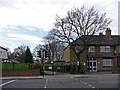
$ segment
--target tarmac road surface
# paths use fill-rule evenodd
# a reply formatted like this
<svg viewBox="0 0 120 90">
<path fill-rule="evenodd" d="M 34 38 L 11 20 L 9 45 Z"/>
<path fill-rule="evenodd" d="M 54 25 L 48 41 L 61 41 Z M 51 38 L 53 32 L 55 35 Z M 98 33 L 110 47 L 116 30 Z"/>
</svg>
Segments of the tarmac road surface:
<svg viewBox="0 0 120 90">
<path fill-rule="evenodd" d="M 116 74 L 102 74 L 100 75 L 61 75 L 45 76 L 44 78 L 36 79 L 38 78 L 33 79 L 35 78 L 29 79 L 31 78 L 25 79 L 14 79 L 8 80 L 6 79 L 2 80 L 2 84 L 0 85 L 3 89 L 6 88 L 45 88 L 43 89 L 48 88 L 115 88 L 112 90 L 115 90 L 116 87 L 117 89 L 119 85 L 118 80 L 118 75 Z"/>
</svg>

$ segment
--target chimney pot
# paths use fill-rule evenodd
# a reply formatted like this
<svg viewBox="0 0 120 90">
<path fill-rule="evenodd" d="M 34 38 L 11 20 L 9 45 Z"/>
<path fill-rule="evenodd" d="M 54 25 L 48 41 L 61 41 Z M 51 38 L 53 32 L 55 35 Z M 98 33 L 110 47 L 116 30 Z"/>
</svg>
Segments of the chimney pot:
<svg viewBox="0 0 120 90">
<path fill-rule="evenodd" d="M 110 28 L 106 28 L 106 38 L 110 39 L 111 37 L 111 32 Z"/>
<path fill-rule="evenodd" d="M 104 34 L 101 32 L 98 34 L 101 36 Z"/>
</svg>

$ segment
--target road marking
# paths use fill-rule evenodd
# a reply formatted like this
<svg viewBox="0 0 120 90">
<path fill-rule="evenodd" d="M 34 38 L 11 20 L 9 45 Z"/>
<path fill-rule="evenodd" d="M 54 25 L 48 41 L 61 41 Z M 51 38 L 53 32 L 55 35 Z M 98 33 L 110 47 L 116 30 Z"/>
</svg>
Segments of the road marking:
<svg viewBox="0 0 120 90">
<path fill-rule="evenodd" d="M 86 82 L 85 84 L 87 84 Z"/>
<path fill-rule="evenodd" d="M 94 88 L 96 87 L 91 87 Z"/>
<path fill-rule="evenodd" d="M 9 81 L 0 85 L 0 87 L 4 86 L 5 85 L 13 82 L 17 80 L 12 80 L 10 81 Z"/>
<path fill-rule="evenodd" d="M 89 86 L 91 86 L 90 84 Z"/>
<path fill-rule="evenodd" d="M 46 82 L 44 88 L 47 88 L 48 79 L 46 79 Z"/>
</svg>

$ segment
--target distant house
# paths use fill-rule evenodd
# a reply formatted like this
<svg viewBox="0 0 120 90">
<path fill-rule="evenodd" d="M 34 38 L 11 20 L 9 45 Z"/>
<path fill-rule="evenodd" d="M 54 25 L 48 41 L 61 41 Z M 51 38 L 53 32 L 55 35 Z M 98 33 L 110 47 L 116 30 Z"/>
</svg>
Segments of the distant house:
<svg viewBox="0 0 120 90">
<path fill-rule="evenodd" d="M 2 60 L 7 60 L 8 58 L 7 51 L 8 50 L 0 46 L 0 62 L 1 64 Z"/>
<path fill-rule="evenodd" d="M 119 66 L 120 66 L 120 36 L 118 35 L 111 35 L 111 31 L 110 28 L 107 28 L 106 31 L 106 35 L 104 35 L 101 33 L 98 35 L 93 35 L 92 38 L 93 42 L 92 42 L 87 46 L 89 46 L 88 49 L 87 49 L 80 55 L 80 59 L 79 61 L 84 64 L 84 66 L 87 72 L 88 71 L 92 72 L 105 71 L 111 71 L 115 68 Z M 71 46 L 72 44 L 68 46 L 67 46 L 65 50 L 64 51 L 64 59 L 65 61 L 70 63 L 71 64 L 77 65 L 78 61 L 77 62 L 77 58 L 76 56 L 72 50 Z M 78 39 L 77 42 L 80 42 L 80 39 Z M 88 36 L 89 38 L 89 35 Z"/>
</svg>

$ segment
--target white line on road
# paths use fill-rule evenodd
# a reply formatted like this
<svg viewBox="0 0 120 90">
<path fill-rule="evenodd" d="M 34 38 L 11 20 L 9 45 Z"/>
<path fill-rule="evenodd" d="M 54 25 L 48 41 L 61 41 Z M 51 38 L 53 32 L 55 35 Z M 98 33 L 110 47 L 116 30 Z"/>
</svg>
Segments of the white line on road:
<svg viewBox="0 0 120 90">
<path fill-rule="evenodd" d="M 17 80 L 12 80 L 7 82 L 6 82 L 0 85 L 0 87 L 4 86 L 5 85 L 13 82 Z"/>
<path fill-rule="evenodd" d="M 86 82 L 85 84 L 87 84 Z"/>
<path fill-rule="evenodd" d="M 46 79 L 46 82 L 44 88 L 47 88 L 48 79 Z"/>
<path fill-rule="evenodd" d="M 96 87 L 91 87 L 94 88 Z"/>
<path fill-rule="evenodd" d="M 91 86 L 90 84 L 89 86 Z"/>
</svg>

